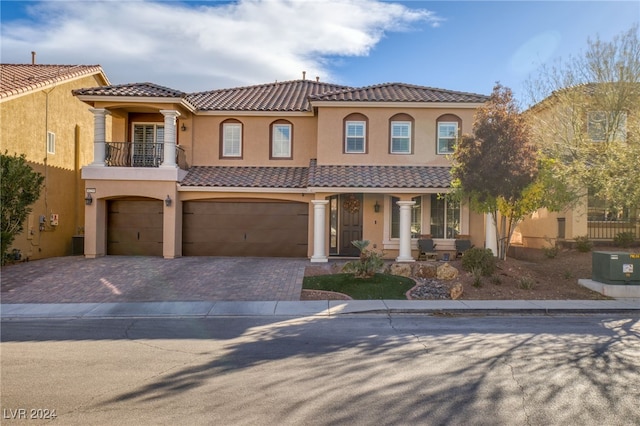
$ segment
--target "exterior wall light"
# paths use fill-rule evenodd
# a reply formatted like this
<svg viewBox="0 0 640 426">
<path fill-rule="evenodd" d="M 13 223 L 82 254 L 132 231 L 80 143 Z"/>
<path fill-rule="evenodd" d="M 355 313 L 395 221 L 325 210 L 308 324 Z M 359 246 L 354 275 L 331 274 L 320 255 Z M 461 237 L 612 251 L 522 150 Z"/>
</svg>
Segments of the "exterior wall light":
<svg viewBox="0 0 640 426">
<path fill-rule="evenodd" d="M 93 201 L 92 197 L 90 193 L 87 193 L 84 199 L 85 201 L 85 205 L 92 205 L 92 201 Z"/>
<path fill-rule="evenodd" d="M 185 124 L 183 123 L 182 123 L 180 128 L 183 132 L 187 130 L 187 128 Z"/>
<path fill-rule="evenodd" d="M 376 201 L 374 205 L 374 212 L 378 213 L 380 210 L 380 206 L 377 200 Z"/>
<path fill-rule="evenodd" d="M 165 205 L 168 207 L 170 207 L 172 203 L 172 200 L 168 194 L 166 198 L 164 201 L 165 201 Z"/>
</svg>

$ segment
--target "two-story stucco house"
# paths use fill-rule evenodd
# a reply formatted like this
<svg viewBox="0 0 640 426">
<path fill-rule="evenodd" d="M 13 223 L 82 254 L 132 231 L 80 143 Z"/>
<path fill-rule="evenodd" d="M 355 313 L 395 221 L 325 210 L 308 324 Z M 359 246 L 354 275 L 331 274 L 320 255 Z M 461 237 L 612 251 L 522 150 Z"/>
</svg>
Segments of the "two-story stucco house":
<svg viewBox="0 0 640 426">
<path fill-rule="evenodd" d="M 30 166 L 45 177 L 44 185 L 39 200 L 35 203 L 24 227 L 24 232 L 16 237 L 10 250 L 19 250 L 22 259 L 35 259 L 73 254 L 74 237 L 82 234 L 84 229 L 85 195 L 84 186 L 80 173 L 81 167 L 93 161 L 94 118 L 86 105 L 73 96 L 72 91 L 84 87 L 111 84 L 99 65 L 49 65 L 33 64 L 0 64 L 0 151 L 9 155 L 24 154 Z M 77 254 L 82 254 L 82 244 L 76 244 Z M 77 241 L 82 242 L 81 236 Z"/>
<path fill-rule="evenodd" d="M 587 171 L 591 168 L 588 155 L 604 155 L 603 146 L 608 145 L 628 149 L 632 143 L 637 145 L 639 132 L 638 95 L 640 87 L 639 83 L 591 83 L 563 89 L 555 92 L 525 112 L 531 121 L 540 150 L 551 144 L 561 161 L 576 161 L 568 159 L 579 158 Z M 538 248 L 554 245 L 558 242 L 573 242 L 578 238 L 587 238 L 593 242 L 611 243 L 619 233 L 628 233 L 636 239 L 640 239 L 640 206 L 618 207 L 608 200 L 597 196 L 593 188 L 573 188 L 581 197 L 578 203 L 558 212 L 540 209 L 517 226 L 512 243 L 515 247 Z M 613 180 L 616 173 L 611 172 Z"/>
<path fill-rule="evenodd" d="M 472 132 L 474 110 L 488 100 L 488 96 L 396 83 L 355 88 L 304 79 L 189 94 L 148 83 L 78 89 L 73 94 L 90 106 L 95 118 L 94 161 L 82 169 L 87 198 L 85 256 L 93 257 L 111 254 L 177 256 L 271 256 L 308 257 L 315 262 L 324 262 L 331 256 L 358 255 L 351 241 L 365 239 L 388 258 L 411 262 L 417 255 L 416 238 L 430 233 L 439 250 L 453 250 L 457 234 L 469 235 L 475 246 L 484 245 L 485 218 L 470 211 L 466 204 L 451 204 L 441 196 L 450 188 L 450 157 L 458 134 Z"/>
</svg>

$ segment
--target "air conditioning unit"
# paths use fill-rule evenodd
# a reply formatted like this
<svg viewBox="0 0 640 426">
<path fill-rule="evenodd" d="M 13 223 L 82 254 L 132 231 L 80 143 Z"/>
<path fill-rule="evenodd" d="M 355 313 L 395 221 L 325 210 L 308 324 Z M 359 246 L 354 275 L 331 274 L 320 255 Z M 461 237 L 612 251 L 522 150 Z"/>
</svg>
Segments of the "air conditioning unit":
<svg viewBox="0 0 640 426">
<path fill-rule="evenodd" d="M 614 252 L 601 252 L 597 251 L 592 253 L 592 280 L 608 284 L 633 285 L 640 285 L 640 253 Z"/>
</svg>

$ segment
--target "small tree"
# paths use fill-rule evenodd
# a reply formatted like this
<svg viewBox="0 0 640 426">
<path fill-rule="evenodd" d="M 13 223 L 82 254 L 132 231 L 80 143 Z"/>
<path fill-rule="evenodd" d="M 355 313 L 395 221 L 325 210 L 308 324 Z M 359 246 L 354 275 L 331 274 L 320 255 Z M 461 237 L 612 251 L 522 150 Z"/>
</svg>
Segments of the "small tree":
<svg viewBox="0 0 640 426">
<path fill-rule="evenodd" d="M 497 84 L 494 88 L 489 101 L 476 112 L 474 123 L 474 136 L 465 135 L 461 139 L 454 155 L 454 166 L 452 171 L 457 197 L 470 197 L 472 209 L 482 213 L 491 213 L 496 226 L 496 238 L 498 242 L 498 258 L 504 259 L 508 250 L 511 237 L 516 225 L 527 215 L 538 208 L 538 196 L 541 190 L 535 185 L 538 174 L 538 164 L 536 152 L 530 141 L 530 129 L 524 117 L 519 111 L 510 89 Z"/>
<path fill-rule="evenodd" d="M 7 250 L 14 240 L 23 230 L 25 220 L 32 210 L 31 206 L 39 197 L 44 178 L 40 173 L 33 171 L 26 161 L 25 154 L 9 156 L 5 150 L 5 154 L 0 154 L 1 164 L 0 186 L 1 232 L 1 242 L 2 262 L 4 262 Z"/>
<path fill-rule="evenodd" d="M 380 254 L 376 252 L 367 249 L 370 243 L 368 240 L 357 240 L 351 242 L 355 247 L 359 249 L 360 253 L 359 260 L 355 261 L 349 262 L 344 266 L 343 270 L 349 273 L 353 273 L 355 278 L 369 278 L 373 276 L 384 266 L 384 262 Z"/>
</svg>

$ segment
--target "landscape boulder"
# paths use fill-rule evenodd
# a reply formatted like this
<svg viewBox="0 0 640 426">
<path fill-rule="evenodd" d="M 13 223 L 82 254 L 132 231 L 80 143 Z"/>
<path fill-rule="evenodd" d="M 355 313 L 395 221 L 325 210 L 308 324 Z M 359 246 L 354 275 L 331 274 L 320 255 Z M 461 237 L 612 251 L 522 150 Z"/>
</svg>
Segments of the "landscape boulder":
<svg viewBox="0 0 640 426">
<path fill-rule="evenodd" d="M 448 263 L 444 263 L 437 268 L 437 274 L 436 278 L 440 280 L 451 280 L 457 278 L 458 274 L 458 270 L 454 267 L 453 267 Z"/>
<path fill-rule="evenodd" d="M 414 276 L 420 278 L 435 278 L 437 275 L 437 265 L 432 262 L 430 263 L 417 263 L 414 268 L 415 269 Z"/>
<path fill-rule="evenodd" d="M 463 287 L 462 283 L 456 283 L 451 287 L 450 292 L 450 297 L 452 300 L 456 300 L 460 298 L 463 294 Z"/>
<path fill-rule="evenodd" d="M 393 263 L 390 268 L 389 272 L 391 273 L 389 274 L 396 275 L 406 277 L 410 277 L 412 273 L 412 269 L 410 264 L 404 263 Z"/>
</svg>

